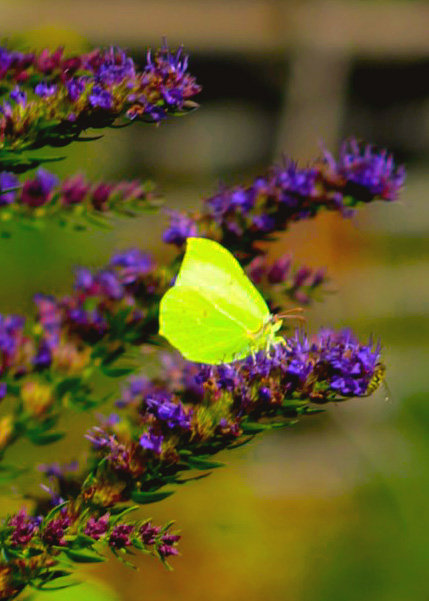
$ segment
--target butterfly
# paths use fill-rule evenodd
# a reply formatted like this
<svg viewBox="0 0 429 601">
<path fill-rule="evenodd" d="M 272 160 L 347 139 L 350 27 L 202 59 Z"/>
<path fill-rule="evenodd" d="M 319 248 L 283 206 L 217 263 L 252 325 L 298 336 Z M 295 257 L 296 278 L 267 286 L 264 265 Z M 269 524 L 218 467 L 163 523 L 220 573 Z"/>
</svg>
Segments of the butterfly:
<svg viewBox="0 0 429 601">
<path fill-rule="evenodd" d="M 164 295 L 160 303 L 160 326 L 159 333 L 169 341 L 187 359 L 194 362 L 212 364 L 228 363 L 255 354 L 258 350 L 268 349 L 277 342 L 283 343 L 284 339 L 276 334 L 282 326 L 282 320 L 271 314 L 265 300 L 246 275 L 239 263 L 229 251 L 217 242 L 205 238 L 189 237 L 187 241 L 186 251 L 175 283 Z"/>
</svg>

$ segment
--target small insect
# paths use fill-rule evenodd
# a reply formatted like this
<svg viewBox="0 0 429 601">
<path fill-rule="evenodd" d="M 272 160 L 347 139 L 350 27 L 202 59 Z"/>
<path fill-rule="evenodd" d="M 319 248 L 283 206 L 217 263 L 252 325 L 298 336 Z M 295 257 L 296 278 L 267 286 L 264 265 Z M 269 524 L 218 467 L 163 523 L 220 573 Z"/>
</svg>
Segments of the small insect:
<svg viewBox="0 0 429 601">
<path fill-rule="evenodd" d="M 228 250 L 218 243 L 208 239 L 191 237 L 187 241 L 186 252 L 174 286 L 165 293 L 160 304 L 160 333 L 190 361 L 211 364 L 228 363 L 251 355 L 260 350 L 269 350 L 273 344 L 284 343 L 284 338 L 276 335 L 282 326 L 282 318 L 302 318 L 289 312 L 279 316 L 272 315 L 264 299 L 246 275 L 238 262 Z"/>
<path fill-rule="evenodd" d="M 367 387 L 366 396 L 369 396 L 378 389 L 381 384 L 386 385 L 384 378 L 385 378 L 386 369 L 385 364 L 379 363 L 376 367 L 374 374 L 371 379 Z M 386 395 L 386 401 L 389 397 L 388 393 Z"/>
</svg>

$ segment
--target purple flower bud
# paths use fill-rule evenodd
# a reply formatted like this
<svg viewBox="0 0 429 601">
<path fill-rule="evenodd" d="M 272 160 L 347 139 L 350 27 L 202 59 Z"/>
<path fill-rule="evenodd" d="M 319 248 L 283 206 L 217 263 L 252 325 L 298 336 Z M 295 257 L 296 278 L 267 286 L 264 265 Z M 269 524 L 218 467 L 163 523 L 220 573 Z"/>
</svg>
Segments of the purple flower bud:
<svg viewBox="0 0 429 601">
<path fill-rule="evenodd" d="M 46 340 L 42 340 L 39 346 L 36 354 L 33 360 L 33 364 L 36 369 L 46 369 L 51 365 L 52 361 L 52 351 L 50 346 Z"/>
<path fill-rule="evenodd" d="M 322 268 L 315 271 L 311 285 L 314 288 L 319 286 L 325 281 L 326 271 L 324 268 Z"/>
<path fill-rule="evenodd" d="M 327 168 L 326 177 L 337 185 L 345 182 L 344 193 L 364 202 L 369 202 L 375 197 L 379 197 L 384 200 L 389 201 L 395 200 L 404 183 L 406 175 L 404 167 L 396 167 L 393 158 L 386 150 L 375 151 L 370 145 L 360 145 L 355 139 L 345 140 L 340 150 L 338 161 L 327 151 L 324 152 L 324 161 Z"/>
<path fill-rule="evenodd" d="M 134 530 L 134 526 L 130 524 L 117 524 L 113 529 L 110 535 L 109 540 L 109 545 L 114 548 L 119 549 L 130 546 L 132 541 L 130 536 Z"/>
<path fill-rule="evenodd" d="M 84 267 L 76 269 L 75 274 L 74 289 L 82 291 L 87 293 L 91 292 L 91 291 L 95 283 L 95 278 L 90 270 Z"/>
<path fill-rule="evenodd" d="M 174 211 L 169 211 L 170 217 L 170 226 L 164 232 L 163 237 L 163 241 L 168 244 L 173 244 L 180 247 L 185 243 L 187 238 L 197 236 L 197 227 L 194 221 L 190 218 Z"/>
<path fill-rule="evenodd" d="M 33 179 L 27 180 L 24 184 L 21 195 L 21 203 L 26 205 L 32 208 L 36 208 L 42 206 L 47 203 L 50 199 L 53 188 L 57 185 L 58 179 L 56 176 L 40 167 Z"/>
<path fill-rule="evenodd" d="M 20 89 L 18 86 L 13 90 L 12 90 L 10 94 L 10 98 L 15 101 L 18 105 L 25 107 L 27 100 L 27 95 L 25 91 Z"/>
<path fill-rule="evenodd" d="M 259 284 L 262 280 L 266 273 L 266 262 L 263 256 L 258 256 L 253 259 L 249 266 L 249 273 L 250 277 L 255 284 Z"/>
<path fill-rule="evenodd" d="M 92 204 L 96 210 L 103 211 L 107 210 L 107 204 L 111 193 L 113 188 L 110 184 L 100 183 L 92 192 L 91 198 Z"/>
<path fill-rule="evenodd" d="M 49 478 L 54 478 L 59 479 L 63 478 L 67 473 L 76 472 L 78 469 L 79 465 L 77 461 L 71 461 L 70 463 L 62 464 L 58 462 L 49 463 L 45 464 L 41 464 L 38 466 L 38 470 L 43 473 Z"/>
<path fill-rule="evenodd" d="M 0 175 L 0 206 L 8 205 L 14 202 L 16 198 L 16 191 L 12 191 L 8 192 L 7 190 L 18 186 L 19 182 L 16 176 L 11 173 L 6 172 L 2 172 Z"/>
<path fill-rule="evenodd" d="M 122 298 L 124 294 L 124 290 L 116 274 L 107 270 L 98 272 L 96 279 L 96 284 L 101 288 L 101 293 L 109 298 L 114 300 L 118 300 Z"/>
<path fill-rule="evenodd" d="M 35 94 L 43 98 L 46 98 L 51 96 L 55 94 L 57 90 L 57 85 L 54 84 L 49 82 L 39 82 L 35 87 Z"/>
<path fill-rule="evenodd" d="M 151 432 L 148 433 L 144 433 L 140 438 L 140 445 L 145 449 L 153 452 L 158 455 L 160 455 L 162 451 L 162 443 L 165 437 L 161 435 L 157 436 Z"/>
<path fill-rule="evenodd" d="M 90 105 L 93 107 L 108 110 L 113 107 L 113 98 L 111 93 L 107 90 L 96 84 L 92 89 L 88 97 Z"/>
<path fill-rule="evenodd" d="M 66 82 L 66 86 L 70 100 L 73 102 L 76 102 L 84 92 L 86 87 L 86 80 L 83 78 L 75 78 Z"/>
<path fill-rule="evenodd" d="M 84 199 L 88 192 L 89 187 L 82 175 L 77 175 L 73 177 L 66 179 L 63 183 L 60 190 L 62 197 L 62 201 L 65 206 L 80 204 Z"/>
<path fill-rule="evenodd" d="M 38 530 L 40 523 L 40 519 L 34 517 L 28 516 L 25 508 L 23 508 L 9 520 L 9 526 L 12 528 L 11 539 L 13 545 L 18 545 L 22 546 L 29 543 Z"/>
<path fill-rule="evenodd" d="M 284 282 L 288 277 L 291 265 L 291 255 L 284 255 L 276 260 L 273 264 L 268 272 L 268 281 L 272 284 L 278 284 Z"/>
<path fill-rule="evenodd" d="M 268 232 L 273 230 L 275 226 L 275 222 L 274 218 L 268 215 L 258 215 L 253 217 L 252 221 L 253 225 L 258 231 L 263 232 Z"/>
<path fill-rule="evenodd" d="M 264 403 L 268 403 L 271 401 L 272 395 L 272 394 L 269 388 L 265 387 L 261 387 L 259 391 L 259 400 Z"/>
<path fill-rule="evenodd" d="M 109 523 L 110 515 L 111 514 L 107 513 L 97 519 L 90 517 L 86 524 L 84 532 L 88 536 L 96 540 L 98 540 L 107 532 Z"/>
<path fill-rule="evenodd" d="M 152 545 L 156 542 L 156 538 L 161 530 L 160 527 L 152 526 L 151 522 L 147 522 L 141 526 L 139 533 L 141 537 L 142 542 L 146 545 Z"/>
<path fill-rule="evenodd" d="M 185 413 L 182 403 L 175 403 L 170 400 L 170 395 L 163 393 L 153 393 L 146 398 L 146 404 L 148 412 L 153 414 L 161 421 L 166 422 L 169 428 L 175 428 L 190 429 L 190 414 Z"/>
<path fill-rule="evenodd" d="M 307 280 L 312 273 L 311 269 L 305 266 L 302 266 L 295 274 L 293 280 L 293 286 L 297 288 L 299 288 L 304 285 L 307 281 Z"/>
<path fill-rule="evenodd" d="M 141 277 L 151 272 L 154 265 L 151 255 L 144 253 L 138 249 L 130 249 L 130 250 L 115 254 L 111 260 L 110 265 L 118 268 L 120 281 L 125 285 L 131 284 Z"/>
<path fill-rule="evenodd" d="M 66 530 L 70 525 L 70 518 L 65 514 L 64 514 L 51 520 L 44 528 L 41 536 L 44 543 L 49 546 L 65 546 L 66 544 L 65 536 Z"/>
</svg>

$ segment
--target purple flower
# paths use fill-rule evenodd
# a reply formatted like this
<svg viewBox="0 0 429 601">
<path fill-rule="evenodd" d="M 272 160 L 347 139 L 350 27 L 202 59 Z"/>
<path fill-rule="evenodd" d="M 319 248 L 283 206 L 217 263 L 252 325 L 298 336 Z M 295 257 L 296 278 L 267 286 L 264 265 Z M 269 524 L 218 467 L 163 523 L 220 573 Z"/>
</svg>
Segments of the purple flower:
<svg viewBox="0 0 429 601">
<path fill-rule="evenodd" d="M 266 387 L 261 387 L 259 390 L 259 400 L 263 403 L 268 403 L 270 402 L 272 397 L 272 393 L 270 389 Z"/>
<path fill-rule="evenodd" d="M 52 296 L 40 294 L 36 294 L 34 297 L 34 302 L 37 308 L 38 314 L 38 323 L 43 326 L 44 334 L 51 349 L 54 348 L 59 344 L 60 332 L 62 324 L 62 314 L 57 299 Z"/>
<path fill-rule="evenodd" d="M 38 530 L 40 523 L 40 518 L 28 516 L 25 508 L 23 508 L 9 520 L 9 526 L 12 528 L 11 539 L 13 545 L 26 545 L 31 540 Z"/>
<path fill-rule="evenodd" d="M 10 98 L 15 101 L 18 105 L 25 107 L 27 100 L 27 95 L 25 91 L 20 89 L 18 86 L 13 90 L 12 90 L 10 94 Z"/>
<path fill-rule="evenodd" d="M 108 270 L 104 270 L 97 273 L 96 278 L 96 282 L 100 289 L 101 293 L 110 299 L 114 300 L 118 300 L 122 298 L 124 294 L 124 290 L 116 274 Z"/>
<path fill-rule="evenodd" d="M 0 111 L 4 116 L 7 119 L 12 119 L 13 115 L 13 110 L 11 104 L 8 102 L 4 102 L 0 107 Z"/>
<path fill-rule="evenodd" d="M 178 550 L 174 547 L 170 545 L 165 544 L 161 544 L 157 549 L 161 556 L 164 558 L 171 556 L 177 556 L 178 554 Z"/>
<path fill-rule="evenodd" d="M 110 515 L 111 514 L 107 513 L 97 519 L 93 517 L 90 517 L 86 524 L 84 532 L 88 536 L 96 540 L 98 540 L 107 532 L 109 523 Z"/>
<path fill-rule="evenodd" d="M 265 258 L 261 256 L 258 256 L 253 259 L 248 268 L 250 277 L 255 284 L 260 284 L 264 277 L 266 273 L 266 269 L 267 267 Z"/>
<path fill-rule="evenodd" d="M 130 524 L 117 524 L 112 530 L 109 537 L 109 545 L 116 549 L 120 549 L 131 545 L 132 541 L 130 536 L 134 530 L 134 526 Z"/>
<path fill-rule="evenodd" d="M 319 336 L 320 354 L 320 366 L 326 372 L 326 376 L 332 390 L 344 396 L 360 396 L 365 394 L 369 384 L 376 371 L 380 358 L 380 344 L 374 345 L 371 340 L 366 346 L 360 343 L 349 330 L 334 333 L 328 330 L 323 330 Z"/>
<path fill-rule="evenodd" d="M 22 203 L 32 208 L 36 208 L 42 206 L 47 203 L 50 199 L 53 188 L 57 185 L 58 179 L 56 176 L 42 168 L 40 168 L 37 172 L 35 177 L 26 181 L 24 184 L 21 195 L 21 203 Z"/>
<path fill-rule="evenodd" d="M 142 80 L 148 84 L 152 84 L 161 98 L 171 110 L 177 110 L 182 108 L 186 99 L 196 94 L 201 90 L 200 86 L 196 83 L 194 78 L 187 73 L 188 63 L 188 56 L 183 54 L 183 49 L 179 48 L 177 52 L 171 52 L 164 41 L 162 48 L 152 56 L 152 54 L 149 50 L 147 57 L 147 64 L 142 76 Z M 152 105 L 146 107 L 145 113 L 150 115 L 156 121 L 166 116 L 155 109 L 160 108 Z"/>
<path fill-rule="evenodd" d="M 91 198 L 92 204 L 96 210 L 103 211 L 107 209 L 107 204 L 111 193 L 113 188 L 110 184 L 101 183 L 92 191 Z"/>
<path fill-rule="evenodd" d="M 279 201 L 288 205 L 295 206 L 299 198 L 311 198 L 316 192 L 317 169 L 313 168 L 300 168 L 295 162 L 286 160 L 284 165 L 275 166 L 271 175 L 271 185 L 278 189 L 279 197 Z"/>
<path fill-rule="evenodd" d="M 351 139 L 344 142 L 340 150 L 338 161 L 336 161 L 328 151 L 324 150 L 324 161 L 328 171 L 327 178 L 347 182 L 343 193 L 365 202 L 370 202 L 375 196 L 387 201 L 396 200 L 398 194 L 404 183 L 406 176 L 404 166 L 397 167 L 391 154 L 384 150 L 377 151 L 370 145 L 359 145 L 355 139 Z"/>
<path fill-rule="evenodd" d="M 146 378 L 142 377 L 136 378 L 131 378 L 124 387 L 122 391 L 121 398 L 115 402 L 116 407 L 121 408 L 127 407 L 131 403 L 133 403 L 136 399 L 139 400 L 154 390 L 154 386 L 152 382 Z"/>
<path fill-rule="evenodd" d="M 160 455 L 162 451 L 162 444 L 165 436 L 160 435 L 156 435 L 152 432 L 148 433 L 144 433 L 140 438 L 140 444 L 144 449 L 152 451 L 156 454 Z"/>
<path fill-rule="evenodd" d="M 113 99 L 112 95 L 109 91 L 98 85 L 94 85 L 88 97 L 90 105 L 93 107 L 108 110 L 113 107 Z"/>
<path fill-rule="evenodd" d="M 67 206 L 79 204 L 83 201 L 89 190 L 89 186 L 81 175 L 77 175 L 73 177 L 66 179 L 63 183 L 61 187 L 62 203 Z"/>
<path fill-rule="evenodd" d="M 293 284 L 295 288 L 299 288 L 305 284 L 306 284 L 308 279 L 312 274 L 312 270 L 308 267 L 306 266 L 302 266 L 295 274 L 293 280 Z"/>
<path fill-rule="evenodd" d="M 67 464 L 60 464 L 59 462 L 55 462 L 46 464 L 40 464 L 37 469 L 42 472 L 49 478 L 55 478 L 60 479 L 64 477 L 68 473 L 72 472 L 76 472 L 79 466 L 78 461 L 72 461 Z"/>
<path fill-rule="evenodd" d="M 79 291 L 85 292 L 86 293 L 90 293 L 95 283 L 95 278 L 90 270 L 84 267 L 76 269 L 75 273 L 74 288 Z"/>
<path fill-rule="evenodd" d="M 157 548 L 160 555 L 164 558 L 171 556 L 178 556 L 178 551 L 175 546 L 182 536 L 178 535 L 174 535 L 166 533 L 166 534 L 162 535 L 161 540 L 161 544 Z"/>
<path fill-rule="evenodd" d="M 257 231 L 267 233 L 275 229 L 275 221 L 274 217 L 267 215 L 258 215 L 253 217 L 252 222 Z"/>
<path fill-rule="evenodd" d="M 252 189 L 245 189 L 238 187 L 231 191 L 229 197 L 229 201 L 232 207 L 238 208 L 244 214 L 246 214 L 253 208 L 255 200 L 255 195 Z"/>
<path fill-rule="evenodd" d="M 163 237 L 163 241 L 168 244 L 173 244 L 180 247 L 185 243 L 187 238 L 197 236 L 197 227 L 195 223 L 191 218 L 174 211 L 169 211 L 170 217 L 170 225 L 164 232 Z"/>
<path fill-rule="evenodd" d="M 273 263 L 268 272 L 267 276 L 269 283 L 274 284 L 278 284 L 284 282 L 287 278 L 289 274 L 292 260 L 290 255 L 284 255 L 279 258 Z"/>
<path fill-rule="evenodd" d="M 15 53 L 11 51 L 4 47 L 0 47 L 0 76 L 3 77 L 7 72 L 9 68 L 15 60 Z"/>
<path fill-rule="evenodd" d="M 153 258 L 148 254 L 143 252 L 138 249 L 130 249 L 130 250 L 118 253 L 114 255 L 110 262 L 110 266 L 119 268 L 119 278 L 124 285 L 132 284 L 142 276 L 147 275 L 153 268 Z"/>
<path fill-rule="evenodd" d="M 116 47 L 111 47 L 98 56 L 98 63 L 94 72 L 96 78 L 105 85 L 120 84 L 123 80 L 128 79 L 133 80 L 136 75 L 135 66 L 132 58 L 127 56 L 125 52 L 121 49 Z"/>
<path fill-rule="evenodd" d="M 55 94 L 57 90 L 57 85 L 54 84 L 49 82 L 43 82 L 45 81 L 41 82 L 36 85 L 34 90 L 36 95 L 41 96 L 39 97 L 45 98 L 49 97 Z"/>
<path fill-rule="evenodd" d="M 87 80 L 84 78 L 73 78 L 66 82 L 66 86 L 68 93 L 69 97 L 72 102 L 76 102 L 78 100 L 85 90 Z"/>
<path fill-rule="evenodd" d="M 3 355 L 2 360 L 3 366 L 7 366 L 18 349 L 22 338 L 23 330 L 25 321 L 22 317 L 15 315 L 4 316 L 0 314 L 0 350 Z"/>
<path fill-rule="evenodd" d="M 95 426 L 88 431 L 85 435 L 85 438 L 90 441 L 92 445 L 95 450 L 112 449 L 119 444 L 115 437 L 106 433 L 102 428 Z"/>
<path fill-rule="evenodd" d="M 70 518 L 65 514 L 60 515 L 60 516 L 53 519 L 45 525 L 41 536 L 44 543 L 49 546 L 65 546 L 66 544 L 65 536 L 66 530 L 70 525 Z"/>
<path fill-rule="evenodd" d="M 160 421 L 165 422 L 169 428 L 173 428 L 190 429 L 190 414 L 185 413 L 182 403 L 175 403 L 170 400 L 171 396 L 166 393 L 152 393 L 146 397 L 146 403 L 147 411 L 157 417 Z"/>
<path fill-rule="evenodd" d="M 33 359 L 33 364 L 36 369 L 45 369 L 49 367 L 52 362 L 52 350 L 50 345 L 47 340 L 42 340 L 40 343 L 35 356 Z"/>
<path fill-rule="evenodd" d="M 142 542 L 146 545 L 152 545 L 156 543 L 156 539 L 160 532 L 160 527 L 152 526 L 150 521 L 141 526 L 139 532 Z"/>
<path fill-rule="evenodd" d="M 16 176 L 11 173 L 6 172 L 2 172 L 0 175 L 0 206 L 8 205 L 14 202 L 16 198 L 16 190 L 7 191 L 18 186 L 19 182 Z"/>
</svg>

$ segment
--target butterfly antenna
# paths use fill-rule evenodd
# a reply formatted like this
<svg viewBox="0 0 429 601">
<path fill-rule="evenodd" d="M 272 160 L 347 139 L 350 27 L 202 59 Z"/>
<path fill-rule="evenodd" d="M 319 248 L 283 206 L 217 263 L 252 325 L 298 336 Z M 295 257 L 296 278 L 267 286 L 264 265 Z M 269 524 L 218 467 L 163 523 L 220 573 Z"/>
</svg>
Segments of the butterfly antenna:
<svg viewBox="0 0 429 601">
<path fill-rule="evenodd" d="M 302 307 L 298 307 L 293 309 L 287 310 L 281 313 L 276 315 L 276 317 L 280 319 L 295 320 L 302 322 L 306 322 L 306 319 L 302 314 L 304 310 Z"/>
<path fill-rule="evenodd" d="M 293 315 L 297 313 L 302 313 L 304 312 L 304 308 L 302 307 L 297 307 L 284 311 L 284 312 L 277 315 L 277 317 L 282 318 L 287 318 L 289 314 L 290 315 Z"/>
</svg>

